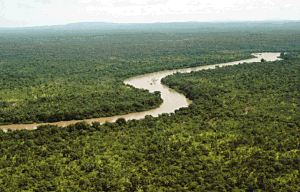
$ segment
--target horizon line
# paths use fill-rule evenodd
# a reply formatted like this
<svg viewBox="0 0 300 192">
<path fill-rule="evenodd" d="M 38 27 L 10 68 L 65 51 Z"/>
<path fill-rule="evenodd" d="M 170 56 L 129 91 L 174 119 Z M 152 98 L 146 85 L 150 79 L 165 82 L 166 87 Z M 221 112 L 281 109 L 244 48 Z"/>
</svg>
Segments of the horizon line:
<svg viewBox="0 0 300 192">
<path fill-rule="evenodd" d="M 29 28 L 42 27 L 46 27 L 65 26 L 75 24 L 99 23 L 114 24 L 155 24 L 159 24 L 178 23 L 232 23 L 255 22 L 253 23 L 258 22 L 300 22 L 300 20 L 291 20 L 283 19 L 285 20 L 275 19 L 270 19 L 266 20 L 224 20 L 206 21 L 172 21 L 168 22 L 160 21 L 162 22 L 154 21 L 156 22 L 137 23 L 129 23 L 131 22 L 126 23 L 122 22 L 122 23 L 111 22 L 101 21 L 92 21 L 74 22 L 63 24 L 44 25 L 29 26 L 13 27 L 0 27 L 0 29 L 12 29 Z"/>
</svg>

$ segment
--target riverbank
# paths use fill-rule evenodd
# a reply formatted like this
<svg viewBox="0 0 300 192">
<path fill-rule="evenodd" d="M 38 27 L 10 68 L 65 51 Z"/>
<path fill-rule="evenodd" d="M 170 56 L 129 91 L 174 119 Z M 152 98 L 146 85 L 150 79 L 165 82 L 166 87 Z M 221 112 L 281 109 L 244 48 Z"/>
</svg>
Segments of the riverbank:
<svg viewBox="0 0 300 192">
<path fill-rule="evenodd" d="M 111 122 L 115 122 L 118 118 L 123 118 L 127 120 L 136 119 L 141 119 L 148 115 L 156 117 L 160 114 L 165 113 L 171 113 L 178 109 L 183 107 L 187 107 L 192 101 L 188 99 L 183 95 L 164 85 L 160 82 L 162 78 L 175 73 L 189 73 L 195 71 L 210 69 L 214 69 L 216 66 L 223 67 L 223 66 L 236 65 L 240 63 L 245 63 L 260 62 L 262 58 L 267 61 L 271 61 L 278 60 L 278 56 L 280 56 L 280 53 L 257 53 L 253 54 L 256 58 L 249 59 L 231 62 L 204 66 L 191 68 L 180 69 L 170 70 L 152 73 L 147 74 L 138 76 L 131 78 L 125 80 L 124 83 L 131 85 L 137 88 L 147 89 L 151 92 L 160 91 L 163 102 L 158 108 L 143 112 L 131 113 L 130 114 L 107 117 L 88 119 L 80 120 L 64 121 L 51 123 L 29 124 L 18 124 L 6 125 L 0 126 L 3 130 L 12 129 L 10 130 L 25 129 L 36 129 L 40 125 L 55 125 L 64 127 L 71 124 L 76 124 L 74 123 L 85 121 L 90 124 L 93 122 L 105 123 L 106 121 Z"/>
</svg>

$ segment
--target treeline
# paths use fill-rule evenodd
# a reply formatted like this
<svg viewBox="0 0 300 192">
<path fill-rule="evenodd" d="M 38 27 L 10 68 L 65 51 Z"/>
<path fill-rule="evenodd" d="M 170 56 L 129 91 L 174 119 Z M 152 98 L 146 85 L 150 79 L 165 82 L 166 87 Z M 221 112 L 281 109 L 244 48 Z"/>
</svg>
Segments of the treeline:
<svg viewBox="0 0 300 192">
<path fill-rule="evenodd" d="M 64 37 L 60 36 L 48 37 L 21 37 L 1 38 L 0 59 L 0 124 L 44 122 L 101 117 L 116 115 L 139 111 L 143 111 L 158 107 L 163 101 L 156 96 L 144 91 L 125 86 L 122 81 L 126 78 L 141 74 L 169 69 L 190 67 L 250 58 L 250 54 L 236 51 L 225 51 L 211 52 L 204 50 L 196 49 L 198 45 L 193 45 L 194 49 L 191 53 L 183 51 L 187 46 L 183 43 L 176 43 L 182 36 L 163 34 L 113 34 L 86 36 L 70 36 Z M 168 44 L 160 40 L 168 40 L 173 37 L 173 42 Z"/>
<path fill-rule="evenodd" d="M 163 114 L 156 118 L 148 116 L 141 120 L 132 120 L 118 119 L 115 124 L 107 122 L 102 125 L 96 122 L 91 125 L 82 122 L 65 127 L 49 126 L 39 126 L 37 130 L 24 130 L 0 132 L 0 191 L 7 191 L 29 190 L 34 191 L 198 191 L 299 191 L 299 177 L 300 155 L 299 151 L 300 133 L 300 103 L 299 99 L 300 93 L 299 86 L 300 62 L 299 53 L 285 55 L 286 60 L 280 61 L 245 64 L 195 72 L 188 74 L 176 74 L 163 79 L 164 83 L 183 93 L 194 101 L 189 107 L 180 109 L 170 114 Z"/>
<path fill-rule="evenodd" d="M 148 90 L 141 90 L 128 86 L 127 87 L 117 84 L 117 86 L 112 86 L 115 90 L 98 91 L 92 86 L 81 88 L 83 87 L 75 86 L 71 89 L 63 90 L 56 85 L 48 85 L 37 91 L 36 90 L 37 96 L 29 99 L 25 97 L 23 102 L 7 101 L 0 101 L 0 120 L 1 124 L 16 123 L 51 122 L 86 119 L 109 116 L 122 115 L 139 111 L 144 111 L 156 108 L 163 102 L 159 95 L 150 94 Z M 32 87 L 26 89 L 22 89 L 22 94 L 32 91 Z M 96 86 L 98 89 L 100 86 Z"/>
<path fill-rule="evenodd" d="M 282 28 L 282 25 L 262 26 L 250 30 L 248 25 L 237 24 L 239 25 L 230 25 L 230 31 L 219 28 L 215 30 L 207 28 L 205 30 L 196 28 L 191 31 L 169 32 L 103 32 L 69 33 L 65 35 L 58 33 L 48 33 L 36 35 L 30 34 L 17 35 L 12 33 L 0 33 L 0 124 L 44 122 L 101 117 L 148 110 L 159 106 L 163 101 L 153 94 L 140 90 L 136 90 L 123 84 L 123 80 L 129 77 L 152 72 L 164 70 L 199 66 L 251 58 L 250 53 L 265 51 L 297 51 L 300 37 L 297 28 Z"/>
</svg>

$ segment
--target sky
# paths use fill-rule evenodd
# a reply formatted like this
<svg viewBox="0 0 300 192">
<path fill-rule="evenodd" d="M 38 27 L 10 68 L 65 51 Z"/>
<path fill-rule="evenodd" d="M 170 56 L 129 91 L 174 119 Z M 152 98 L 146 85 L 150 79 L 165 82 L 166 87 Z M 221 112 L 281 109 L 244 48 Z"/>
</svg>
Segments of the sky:
<svg viewBox="0 0 300 192">
<path fill-rule="evenodd" d="M 0 27 L 22 27 L 39 26 L 60 25 L 79 22 L 101 22 L 124 23 L 143 23 L 166 22 L 179 22 L 198 21 L 202 22 L 221 21 L 254 21 L 277 20 L 300 20 L 300 0 L 205 0 L 0 0 Z"/>
</svg>

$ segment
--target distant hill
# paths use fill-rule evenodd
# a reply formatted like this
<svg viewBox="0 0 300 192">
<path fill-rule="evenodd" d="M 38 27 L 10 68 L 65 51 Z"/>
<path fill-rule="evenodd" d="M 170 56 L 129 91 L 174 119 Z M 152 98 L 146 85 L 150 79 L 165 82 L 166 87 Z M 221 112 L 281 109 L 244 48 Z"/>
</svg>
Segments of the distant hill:
<svg viewBox="0 0 300 192">
<path fill-rule="evenodd" d="M 155 32 L 186 32 L 188 29 L 188 32 L 204 32 L 219 31 L 217 32 L 236 30 L 257 30 L 262 28 L 276 28 L 280 27 L 287 28 L 300 28 L 300 21 L 263 21 L 225 22 L 219 21 L 221 22 L 180 22 L 158 23 L 118 23 L 96 22 L 86 22 L 72 23 L 64 25 L 43 26 L 29 27 L 7 28 L 0 28 L 0 34 L 21 34 L 51 33 L 55 32 L 64 33 L 68 33 L 97 32 Z"/>
</svg>

